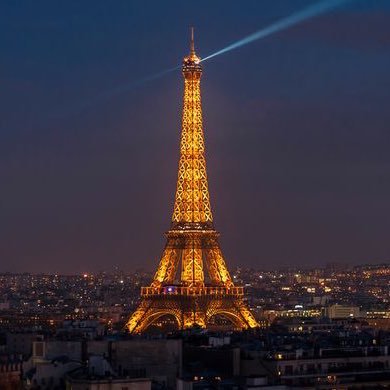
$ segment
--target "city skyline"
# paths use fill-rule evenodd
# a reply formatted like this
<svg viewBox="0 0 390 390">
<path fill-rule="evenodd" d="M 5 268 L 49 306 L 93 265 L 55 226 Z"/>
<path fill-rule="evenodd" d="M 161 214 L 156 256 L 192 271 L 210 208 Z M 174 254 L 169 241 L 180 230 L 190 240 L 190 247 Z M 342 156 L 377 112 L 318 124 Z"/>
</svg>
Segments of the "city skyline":
<svg viewBox="0 0 390 390">
<path fill-rule="evenodd" d="M 389 382 L 389 332 L 390 326 L 389 293 L 390 265 L 374 265 L 344 269 L 336 266 L 308 271 L 262 271 L 246 269 L 231 269 L 231 275 L 235 282 L 245 286 L 246 301 L 260 328 L 244 331 L 232 331 L 231 326 L 220 316 L 215 316 L 202 332 L 198 327 L 183 330 L 172 315 L 161 317 L 141 335 L 129 335 L 124 329 L 127 319 L 140 302 L 139 287 L 153 280 L 153 273 L 124 273 L 119 270 L 112 274 L 79 275 L 0 274 L 0 341 L 2 349 L 0 365 L 0 388 L 12 390 L 18 387 L 30 389 L 56 382 L 59 389 L 66 389 L 64 382 L 76 377 L 86 382 L 95 381 L 102 387 L 112 380 L 129 382 L 141 376 L 143 381 L 168 382 L 170 389 L 181 388 L 174 383 L 183 379 L 201 385 L 203 380 L 220 381 L 241 383 L 249 376 L 252 382 L 256 373 L 263 381 L 275 385 L 294 382 L 301 388 L 321 382 L 326 384 L 330 382 L 347 383 L 350 390 L 360 384 Z M 163 364 L 165 358 L 171 359 L 173 350 L 160 349 L 167 344 L 176 344 L 177 357 L 174 370 Z M 93 366 L 97 359 L 113 366 L 111 371 L 84 370 Z M 232 347 L 236 351 L 234 360 L 240 362 L 241 370 L 226 368 Z M 261 360 L 250 359 L 250 369 L 245 369 L 248 351 L 262 354 Z M 264 374 L 262 365 L 268 362 L 280 364 Z M 199 349 L 193 358 L 194 347 Z M 205 364 L 199 366 L 200 358 Z"/>
<path fill-rule="evenodd" d="M 179 70 L 164 77 L 111 95 L 110 91 L 119 86 L 131 85 L 146 76 L 180 62 L 188 44 L 188 25 L 196 25 L 197 47 L 201 56 L 295 10 L 290 2 L 248 2 L 240 9 L 232 3 L 225 5 L 226 15 L 212 25 L 199 10 L 192 14 L 177 3 L 163 10 L 158 6 L 149 14 L 152 28 L 137 24 L 147 10 L 140 2 L 130 5 L 120 1 L 105 14 L 106 6 L 102 1 L 92 10 L 85 3 L 79 7 L 65 6 L 60 11 L 46 2 L 31 10 L 26 2 L 16 20 L 13 5 L 1 5 L 8 18 L 2 28 L 10 33 L 1 46 L 4 58 L 0 73 L 2 84 L 0 170 L 3 179 L 0 258 L 0 272 L 34 271 L 68 273 L 95 272 L 110 263 L 126 270 L 142 267 L 152 270 L 157 264 L 173 206 L 180 131 L 181 89 Z M 387 237 L 390 219 L 388 200 L 390 193 L 387 125 L 390 118 L 387 109 L 390 79 L 387 71 L 390 59 L 386 44 L 390 29 L 386 21 L 390 15 L 390 8 L 383 0 L 372 3 L 361 1 L 344 7 L 204 64 L 206 75 L 203 81 L 204 122 L 212 207 L 229 267 L 242 266 L 267 269 L 285 266 L 314 267 L 330 262 L 345 262 L 351 264 L 388 262 L 390 246 Z M 155 20 L 162 16 L 181 20 L 164 27 Z M 205 6 L 211 15 L 218 13 L 218 5 Z M 240 25 L 232 27 L 234 17 L 240 18 Z M 302 6 L 314 2 L 300 0 Z"/>
</svg>

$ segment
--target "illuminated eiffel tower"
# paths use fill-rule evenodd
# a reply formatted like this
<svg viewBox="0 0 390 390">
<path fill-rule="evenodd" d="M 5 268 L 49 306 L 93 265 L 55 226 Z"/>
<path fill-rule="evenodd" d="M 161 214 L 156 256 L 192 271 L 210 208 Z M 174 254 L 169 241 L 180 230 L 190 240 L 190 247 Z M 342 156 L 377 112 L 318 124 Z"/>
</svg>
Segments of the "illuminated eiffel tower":
<svg viewBox="0 0 390 390">
<path fill-rule="evenodd" d="M 220 316 L 232 323 L 232 329 L 244 329 L 258 327 L 257 322 L 243 300 L 244 294 L 243 287 L 235 286 L 229 273 L 218 242 L 219 233 L 214 229 L 207 179 L 200 87 L 202 68 L 199 57 L 195 54 L 193 33 L 192 29 L 191 38 L 190 54 L 184 58 L 182 69 L 184 80 L 184 98 L 180 152 L 177 186 L 171 228 L 166 234 L 167 241 L 157 270 L 150 286 L 141 288 L 141 303 L 127 322 L 127 327 L 130 333 L 139 333 L 163 316 L 169 315 L 175 317 L 179 330 L 196 326 L 207 328 L 213 316 Z M 205 277 L 205 266 L 208 272 Z"/>
</svg>

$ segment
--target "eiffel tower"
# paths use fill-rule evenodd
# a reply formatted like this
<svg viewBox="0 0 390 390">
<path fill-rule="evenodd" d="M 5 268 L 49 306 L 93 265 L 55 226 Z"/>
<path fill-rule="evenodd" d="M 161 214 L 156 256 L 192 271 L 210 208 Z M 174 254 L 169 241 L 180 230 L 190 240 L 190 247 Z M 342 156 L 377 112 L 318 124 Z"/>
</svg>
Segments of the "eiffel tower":
<svg viewBox="0 0 390 390">
<path fill-rule="evenodd" d="M 196 326 L 207 328 L 213 316 L 221 316 L 231 324 L 232 329 L 239 330 L 258 327 L 258 324 L 244 301 L 244 287 L 234 285 L 222 254 L 218 240 L 219 234 L 214 227 L 209 195 L 206 167 L 204 135 L 203 131 L 200 81 L 202 73 L 201 59 L 195 54 L 193 28 L 191 32 L 190 54 L 183 59 L 182 71 L 184 78 L 184 97 L 180 151 L 177 185 L 171 228 L 166 234 L 166 244 L 157 270 L 150 286 L 141 288 L 141 301 L 139 306 L 129 319 L 126 326 L 130 333 L 141 333 L 162 316 L 170 315 L 176 320 L 179 330 Z"/>
</svg>

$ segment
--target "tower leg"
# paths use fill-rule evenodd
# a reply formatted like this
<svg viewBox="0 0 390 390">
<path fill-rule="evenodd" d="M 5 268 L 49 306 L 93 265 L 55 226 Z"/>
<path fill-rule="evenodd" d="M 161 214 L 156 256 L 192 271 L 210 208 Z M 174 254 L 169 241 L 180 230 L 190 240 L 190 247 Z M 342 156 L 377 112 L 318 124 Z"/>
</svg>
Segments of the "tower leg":
<svg viewBox="0 0 390 390">
<path fill-rule="evenodd" d="M 140 304 L 136 310 L 132 315 L 128 321 L 126 325 L 127 328 L 130 333 L 137 333 L 141 332 L 142 325 L 146 318 L 148 314 L 150 307 L 152 303 L 147 301 L 148 300 L 143 300 Z"/>
<path fill-rule="evenodd" d="M 130 318 L 126 325 L 127 328 L 130 333 L 135 334 L 141 333 L 149 327 L 153 323 L 161 317 L 168 315 L 173 317 L 176 321 L 179 329 L 183 329 L 184 323 L 183 311 L 179 302 L 169 299 L 162 299 L 160 297 L 157 299 L 143 299 L 139 306 Z"/>
<path fill-rule="evenodd" d="M 247 306 L 244 302 L 240 301 L 239 305 L 238 306 L 238 310 L 240 314 L 240 315 L 244 320 L 247 325 L 247 328 L 255 328 L 259 326 L 259 325 L 251 312 Z"/>
</svg>

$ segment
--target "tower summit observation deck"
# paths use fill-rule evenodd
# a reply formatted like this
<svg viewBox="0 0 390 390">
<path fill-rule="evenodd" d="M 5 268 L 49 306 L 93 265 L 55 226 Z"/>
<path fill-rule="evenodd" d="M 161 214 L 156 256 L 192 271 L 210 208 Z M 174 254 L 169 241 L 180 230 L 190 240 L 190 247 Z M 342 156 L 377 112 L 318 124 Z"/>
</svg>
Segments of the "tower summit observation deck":
<svg viewBox="0 0 390 390">
<path fill-rule="evenodd" d="M 214 228 L 209 192 L 206 166 L 200 83 L 202 72 L 201 60 L 195 52 L 193 28 L 191 31 L 190 53 L 183 60 L 182 71 L 184 78 L 184 90 L 180 154 L 175 201 L 170 230 L 166 234 L 166 244 L 153 280 L 150 286 L 141 288 L 141 303 L 128 321 L 127 326 L 130 333 L 141 333 L 162 316 L 170 316 L 174 318 L 179 329 L 189 328 L 195 326 L 206 328 L 214 316 L 220 316 L 231 322 L 231 329 L 244 329 L 257 327 L 258 324 L 244 301 L 243 287 L 234 285 L 222 254 L 218 240 L 219 234 Z"/>
</svg>

